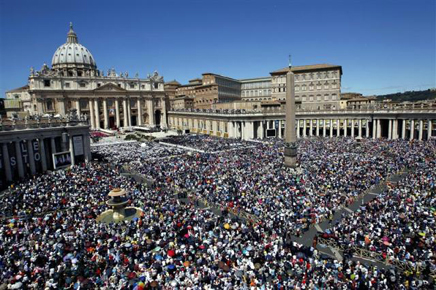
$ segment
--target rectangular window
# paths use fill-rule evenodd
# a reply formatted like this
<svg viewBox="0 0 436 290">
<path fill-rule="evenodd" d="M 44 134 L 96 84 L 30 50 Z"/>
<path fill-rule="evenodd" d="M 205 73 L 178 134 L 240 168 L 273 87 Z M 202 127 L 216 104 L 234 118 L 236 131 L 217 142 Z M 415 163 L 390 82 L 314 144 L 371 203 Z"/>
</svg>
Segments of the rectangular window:
<svg viewBox="0 0 436 290">
<path fill-rule="evenodd" d="M 158 83 L 154 83 L 154 88 L 157 89 L 159 88 L 159 84 Z"/>
<path fill-rule="evenodd" d="M 130 84 L 130 88 L 133 89 L 135 87 L 134 84 Z"/>
<path fill-rule="evenodd" d="M 98 82 L 97 87 L 100 87 L 102 85 L 99 83 Z"/>
<path fill-rule="evenodd" d="M 44 87 L 50 87 L 50 80 L 44 80 Z"/>
<path fill-rule="evenodd" d="M 83 87 L 81 88 L 86 87 L 86 84 L 82 82 L 81 84 L 80 82 L 80 87 Z"/>
<path fill-rule="evenodd" d="M 70 88 L 70 83 L 65 83 L 65 87 L 68 88 Z"/>
</svg>

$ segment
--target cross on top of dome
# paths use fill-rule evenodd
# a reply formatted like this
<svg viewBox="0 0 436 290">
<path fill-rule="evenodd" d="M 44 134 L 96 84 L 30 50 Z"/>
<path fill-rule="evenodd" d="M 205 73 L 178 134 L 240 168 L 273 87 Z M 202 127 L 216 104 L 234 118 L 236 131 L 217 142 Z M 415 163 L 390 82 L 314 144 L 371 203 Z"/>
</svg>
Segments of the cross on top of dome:
<svg viewBox="0 0 436 290">
<path fill-rule="evenodd" d="M 78 39 L 76 34 L 73 29 L 73 25 L 71 21 L 70 23 L 70 29 L 67 35 L 67 43 L 78 43 Z"/>
</svg>

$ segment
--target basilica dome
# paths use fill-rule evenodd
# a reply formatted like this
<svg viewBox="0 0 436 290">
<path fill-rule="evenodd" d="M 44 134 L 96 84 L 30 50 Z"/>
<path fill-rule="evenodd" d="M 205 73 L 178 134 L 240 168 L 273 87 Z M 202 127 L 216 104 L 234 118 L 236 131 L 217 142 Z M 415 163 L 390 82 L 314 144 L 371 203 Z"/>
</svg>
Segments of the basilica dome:
<svg viewBox="0 0 436 290">
<path fill-rule="evenodd" d="M 78 43 L 78 39 L 76 34 L 73 29 L 72 24 L 70 24 L 70 29 L 67 36 L 67 42 L 59 47 L 55 52 L 52 59 L 52 69 L 72 68 L 95 69 L 97 68 L 94 58 L 91 53 L 87 48 L 82 45 Z"/>
</svg>

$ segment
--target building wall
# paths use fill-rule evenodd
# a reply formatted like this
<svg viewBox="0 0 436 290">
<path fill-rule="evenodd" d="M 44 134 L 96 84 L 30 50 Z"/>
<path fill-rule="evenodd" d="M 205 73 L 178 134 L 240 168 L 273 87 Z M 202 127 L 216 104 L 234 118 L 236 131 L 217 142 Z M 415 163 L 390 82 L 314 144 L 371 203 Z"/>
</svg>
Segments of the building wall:
<svg viewBox="0 0 436 290">
<path fill-rule="evenodd" d="M 316 110 L 332 108 L 339 108 L 341 80 L 341 73 L 340 69 L 324 69 L 320 70 L 316 70 L 299 72 L 294 72 L 295 76 L 295 94 L 296 102 L 301 102 L 301 109 L 307 109 Z M 273 74 L 272 77 L 272 93 L 271 93 L 273 100 L 286 100 L 286 73 L 281 74 Z"/>
<path fill-rule="evenodd" d="M 250 79 L 240 80 L 241 84 L 241 96 L 242 100 L 251 101 L 268 101 L 272 100 L 271 93 L 271 77 L 265 77 L 267 78 L 262 78 Z"/>
</svg>

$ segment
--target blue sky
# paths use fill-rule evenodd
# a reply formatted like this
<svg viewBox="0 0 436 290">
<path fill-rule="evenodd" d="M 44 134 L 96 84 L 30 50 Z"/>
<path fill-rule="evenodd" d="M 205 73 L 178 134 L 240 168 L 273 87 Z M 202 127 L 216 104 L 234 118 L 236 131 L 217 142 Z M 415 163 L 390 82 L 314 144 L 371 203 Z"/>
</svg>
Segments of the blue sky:
<svg viewBox="0 0 436 290">
<path fill-rule="evenodd" d="M 71 20 L 80 42 L 92 52 L 99 69 L 105 70 L 114 67 L 117 71 L 128 72 L 132 76 L 137 72 L 143 77 L 157 69 L 167 81 L 175 79 L 183 84 L 207 71 L 237 78 L 268 76 L 269 72 L 287 66 L 288 54 L 292 53 L 294 65 L 325 63 L 343 65 L 342 92 L 354 91 L 369 95 L 436 87 L 436 0 L 378 0 L 282 1 L 228 0 L 210 1 L 128 1 L 70 1 L 0 0 L 0 97 L 6 91 L 26 84 L 30 66 L 40 69 L 45 61 L 49 66 L 54 52 L 65 40 Z"/>
</svg>

